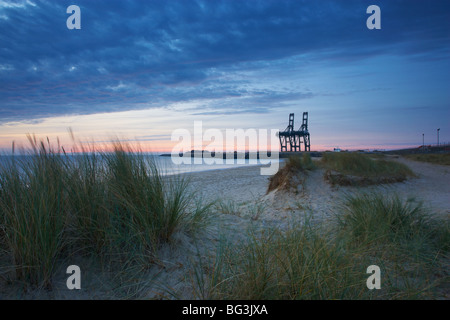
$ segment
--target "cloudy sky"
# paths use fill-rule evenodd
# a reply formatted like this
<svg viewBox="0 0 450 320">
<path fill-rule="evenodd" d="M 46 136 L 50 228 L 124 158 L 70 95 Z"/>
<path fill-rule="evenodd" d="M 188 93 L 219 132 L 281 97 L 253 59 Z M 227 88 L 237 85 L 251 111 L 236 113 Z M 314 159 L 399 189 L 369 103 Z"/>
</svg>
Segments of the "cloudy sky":
<svg viewBox="0 0 450 320">
<path fill-rule="evenodd" d="M 173 143 L 169 140 L 173 131 L 180 128 L 192 130 L 194 121 L 203 121 L 203 128 L 285 129 L 291 111 L 296 115 L 295 127 L 299 127 L 302 112 L 308 111 L 312 150 L 339 148 L 396 148 L 421 145 L 423 132 L 427 144 L 436 143 L 436 129 L 440 128 L 440 141 L 450 141 L 450 2 L 446 0 L 415 1 L 383 0 L 288 0 L 168 0 L 164 1 L 118 0 L 52 0 L 0 0 L 0 149 L 9 150 L 13 140 L 20 144 L 28 133 L 69 143 L 67 129 L 71 128 L 82 141 L 103 142 L 114 136 L 148 145 L 155 151 L 169 151 Z M 373 3 L 381 7 L 381 30 L 368 30 L 366 8 Z M 77 4 L 81 10 L 81 30 L 69 30 L 66 25 L 68 5 Z"/>
</svg>

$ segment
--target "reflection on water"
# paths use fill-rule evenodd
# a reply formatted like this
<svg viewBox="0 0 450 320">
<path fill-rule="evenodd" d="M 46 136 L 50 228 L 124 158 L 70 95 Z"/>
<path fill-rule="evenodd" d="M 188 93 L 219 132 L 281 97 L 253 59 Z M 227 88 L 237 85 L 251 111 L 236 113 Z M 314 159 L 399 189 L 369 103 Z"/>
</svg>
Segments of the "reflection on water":
<svg viewBox="0 0 450 320">
<path fill-rule="evenodd" d="M 191 164 L 177 164 L 177 165 L 172 162 L 170 157 L 155 157 L 155 160 L 159 168 L 166 174 L 173 174 L 191 172 L 198 172 L 203 171 L 225 169 L 241 167 L 259 165 L 268 165 L 267 160 L 263 163 L 259 162 L 259 160 L 253 159 L 241 159 L 243 160 L 231 159 L 234 163 L 229 164 L 229 160 L 223 162 L 223 164 L 207 164 L 203 162 L 203 160 L 201 164 L 195 164 L 193 160 Z M 281 161 L 279 160 L 270 160 L 274 163 Z M 202 159 L 197 159 L 198 161 Z"/>
</svg>

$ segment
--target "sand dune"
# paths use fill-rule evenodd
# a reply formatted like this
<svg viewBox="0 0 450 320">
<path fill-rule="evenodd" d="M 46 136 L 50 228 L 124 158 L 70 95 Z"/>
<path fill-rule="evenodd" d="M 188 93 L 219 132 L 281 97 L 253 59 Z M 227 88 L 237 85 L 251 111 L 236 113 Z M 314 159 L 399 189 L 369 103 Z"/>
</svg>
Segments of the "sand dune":
<svg viewBox="0 0 450 320">
<path fill-rule="evenodd" d="M 320 169 L 310 172 L 305 181 L 304 187 L 297 192 L 288 193 L 277 191 L 266 194 L 269 177 L 259 175 L 259 166 L 201 172 L 188 174 L 191 178 L 193 188 L 206 198 L 211 199 L 233 200 L 242 207 L 244 213 L 246 205 L 257 202 L 264 202 L 267 206 L 265 212 L 259 219 L 277 219 L 281 220 L 287 216 L 287 212 L 294 211 L 310 210 L 314 219 L 323 219 L 329 217 L 345 194 L 363 191 L 372 192 L 382 192 L 391 193 L 395 192 L 404 197 L 415 197 L 424 201 L 426 205 L 431 206 L 435 213 L 446 215 L 450 214 L 450 205 L 449 201 L 450 189 L 450 167 L 413 161 L 402 158 L 392 158 L 409 166 L 418 177 L 409 179 L 404 182 L 364 187 L 331 187 L 323 178 L 324 171 Z"/>
<path fill-rule="evenodd" d="M 164 298 L 191 299 L 196 297 L 193 293 L 192 273 L 200 258 L 206 262 L 214 261 L 218 245 L 222 240 L 235 245 L 245 239 L 249 228 L 264 229 L 272 227 L 282 229 L 293 219 L 297 219 L 307 215 L 313 223 L 324 223 L 339 213 L 338 208 L 345 195 L 361 191 L 374 192 L 396 193 L 402 197 L 415 197 L 422 200 L 435 214 L 448 218 L 450 214 L 449 196 L 450 192 L 450 167 L 412 161 L 401 158 L 392 158 L 407 165 L 418 175 L 402 183 L 364 187 L 333 187 L 325 181 L 323 168 L 309 172 L 302 187 L 289 192 L 275 190 L 267 194 L 269 177 L 260 175 L 260 166 L 242 167 L 238 168 L 190 173 L 183 174 L 191 179 L 190 187 L 207 200 L 227 203 L 235 209 L 233 213 L 226 214 L 217 209 L 206 231 L 199 233 L 195 239 L 181 232 L 176 234 L 173 241 L 164 245 L 159 252 L 159 262 L 147 272 L 144 278 L 152 279 L 156 276 L 156 283 L 146 290 L 145 298 L 155 299 Z M 65 287 L 66 276 L 63 270 L 59 273 L 60 277 L 54 281 L 55 285 L 53 292 L 30 292 L 27 298 L 76 299 L 116 298 L 111 293 L 106 278 L 94 270 L 87 271 L 83 293 L 69 292 Z M 14 291 L 3 297 L 15 297 Z"/>
<path fill-rule="evenodd" d="M 436 215 L 450 217 L 450 205 L 449 201 L 450 187 L 450 168 L 443 166 L 417 162 L 400 158 L 395 160 L 406 164 L 417 174 L 418 178 L 413 178 L 401 183 L 364 187 L 331 187 L 323 178 L 324 171 L 320 169 L 311 172 L 306 179 L 303 188 L 297 192 L 288 192 L 276 191 L 266 194 L 268 183 L 268 177 L 260 175 L 259 166 L 202 172 L 187 174 L 191 179 L 192 187 L 205 198 L 220 201 L 234 201 L 237 206 L 237 214 L 232 215 L 219 213 L 214 219 L 208 232 L 201 236 L 195 246 L 191 239 L 183 237 L 179 238 L 176 246 L 167 247 L 162 253 L 166 261 L 170 261 L 169 265 L 178 267 L 165 269 L 161 269 L 160 280 L 180 293 L 182 298 L 191 298 L 192 284 L 185 281 L 190 267 L 191 257 L 199 253 L 206 259 L 213 259 L 216 251 L 216 246 L 221 239 L 237 243 L 243 239 L 249 227 L 260 228 L 274 227 L 282 228 L 288 224 L 291 218 L 299 218 L 307 214 L 313 223 L 324 223 L 338 213 L 338 207 L 345 195 L 361 191 L 372 192 L 384 192 L 388 194 L 396 193 L 400 196 L 405 198 L 412 197 L 423 200 L 425 205 L 431 208 Z M 263 210 L 257 218 L 252 217 L 252 208 L 261 203 Z M 152 292 L 149 297 L 165 296 L 165 292 Z"/>
</svg>

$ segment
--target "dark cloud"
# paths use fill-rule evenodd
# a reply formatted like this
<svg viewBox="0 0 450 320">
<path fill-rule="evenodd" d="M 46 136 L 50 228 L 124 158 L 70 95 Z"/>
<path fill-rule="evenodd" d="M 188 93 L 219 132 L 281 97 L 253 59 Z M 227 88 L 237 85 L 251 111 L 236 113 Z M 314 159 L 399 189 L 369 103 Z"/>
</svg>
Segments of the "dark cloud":
<svg viewBox="0 0 450 320">
<path fill-rule="evenodd" d="M 232 97 L 243 97 L 250 103 L 243 112 L 268 110 L 274 102 L 289 99 L 310 97 L 313 93 L 305 92 L 247 91 L 234 79 L 220 77 L 221 71 L 263 68 L 277 61 L 299 55 L 307 55 L 309 59 L 339 63 L 349 63 L 377 55 L 389 53 L 417 59 L 438 60 L 449 56 L 450 5 L 448 1 L 376 1 L 382 9 L 382 29 L 372 33 L 365 27 L 366 9 L 373 1 L 358 0 L 326 1 L 235 0 L 145 1 L 132 0 L 48 1 L 29 0 L 25 1 L 0 1 L 0 120 L 25 119 L 67 114 L 84 114 L 161 106 L 174 102 Z M 80 5 L 82 12 L 82 30 L 68 30 L 66 26 L 66 8 L 72 4 Z M 230 106 L 225 109 L 197 111 L 202 114 L 213 112 L 224 113 L 237 112 L 236 108 Z M 226 107 L 217 102 L 217 108 Z"/>
</svg>

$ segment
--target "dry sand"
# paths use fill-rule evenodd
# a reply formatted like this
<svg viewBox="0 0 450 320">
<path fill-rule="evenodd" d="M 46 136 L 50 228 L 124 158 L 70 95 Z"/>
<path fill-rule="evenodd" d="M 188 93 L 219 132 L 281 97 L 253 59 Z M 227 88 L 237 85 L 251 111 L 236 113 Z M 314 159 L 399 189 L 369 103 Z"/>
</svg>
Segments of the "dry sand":
<svg viewBox="0 0 450 320">
<path fill-rule="evenodd" d="M 219 213 L 215 216 L 210 228 L 206 233 L 200 236 L 196 244 L 187 237 L 181 237 L 174 246 L 163 251 L 165 260 L 171 265 L 177 264 L 180 268 L 170 269 L 170 273 L 162 272 L 160 280 L 170 285 L 179 294 L 177 298 L 192 298 L 192 283 L 186 277 L 191 266 L 189 259 L 197 254 L 201 254 L 205 260 L 213 259 L 219 242 L 224 239 L 232 243 L 237 243 L 244 240 L 249 228 L 266 228 L 270 227 L 283 228 L 293 219 L 301 218 L 307 215 L 312 222 L 324 223 L 339 213 L 339 206 L 345 195 L 363 191 L 368 192 L 380 192 L 388 194 L 397 193 L 400 197 L 408 198 L 413 197 L 424 202 L 436 215 L 450 217 L 450 205 L 449 201 L 450 189 L 450 168 L 446 166 L 417 162 L 400 158 L 392 157 L 393 160 L 401 162 L 409 166 L 416 174 L 418 178 L 412 178 L 404 182 L 391 184 L 365 187 L 332 187 L 323 179 L 324 171 L 320 169 L 311 172 L 300 190 L 292 192 L 273 191 L 267 195 L 268 177 L 260 175 L 260 166 L 255 166 L 193 173 L 187 174 L 191 179 L 191 186 L 206 199 L 237 203 L 237 214 L 232 215 Z M 263 209 L 255 219 L 254 208 L 258 205 Z M 166 296 L 163 292 L 159 292 L 162 296 Z M 153 292 L 150 297 L 156 297 Z"/>
<path fill-rule="evenodd" d="M 292 213 L 309 210 L 314 219 L 326 219 L 336 210 L 336 206 L 342 199 L 344 195 L 362 191 L 375 192 L 397 193 L 403 197 L 414 197 L 422 200 L 433 209 L 436 214 L 443 215 L 450 215 L 450 167 L 409 160 L 402 158 L 390 157 L 394 160 L 406 164 L 418 177 L 409 179 L 404 182 L 366 187 L 332 187 L 323 179 L 324 171 L 320 169 L 310 172 L 303 187 L 296 192 L 289 193 L 277 191 L 266 194 L 269 177 L 260 175 L 260 166 L 244 167 L 232 169 L 201 172 L 188 174 L 191 178 L 193 188 L 208 199 L 225 200 L 233 200 L 243 208 L 243 214 L 247 205 L 264 202 L 266 208 L 260 218 L 281 222 L 289 216 L 288 212 Z"/>
<path fill-rule="evenodd" d="M 448 218 L 450 214 L 449 196 L 450 192 L 450 167 L 413 161 L 400 158 L 392 158 L 409 166 L 419 176 L 400 183 L 359 188 L 349 187 L 331 187 L 323 178 L 324 171 L 319 169 L 309 174 L 302 188 L 291 193 L 276 191 L 266 194 L 269 177 L 260 175 L 260 166 L 255 166 L 184 174 L 191 178 L 191 188 L 208 200 L 235 204 L 236 212 L 232 214 L 215 213 L 207 230 L 197 235 L 196 240 L 181 232 L 177 234 L 173 241 L 161 248 L 158 265 L 150 270 L 145 276 L 149 278 L 156 276 L 156 284 L 149 288 L 143 287 L 146 298 L 163 298 L 192 299 L 194 284 L 193 267 L 201 257 L 205 265 L 214 260 L 218 245 L 224 241 L 235 244 L 244 241 L 249 228 L 283 228 L 293 219 L 308 215 L 313 222 L 323 223 L 338 213 L 338 207 L 345 194 L 361 191 L 391 193 L 395 192 L 404 197 L 415 197 L 422 200 L 434 213 Z M 71 292 L 65 287 L 66 275 L 62 269 L 59 276 L 55 281 L 55 291 L 48 293 L 31 293 L 23 297 L 30 298 L 71 299 L 94 299 L 115 298 L 105 277 L 90 268 L 89 264 L 79 261 L 80 266 L 84 273 L 83 292 Z M 18 298 L 19 292 L 3 295 L 7 298 Z"/>
</svg>

